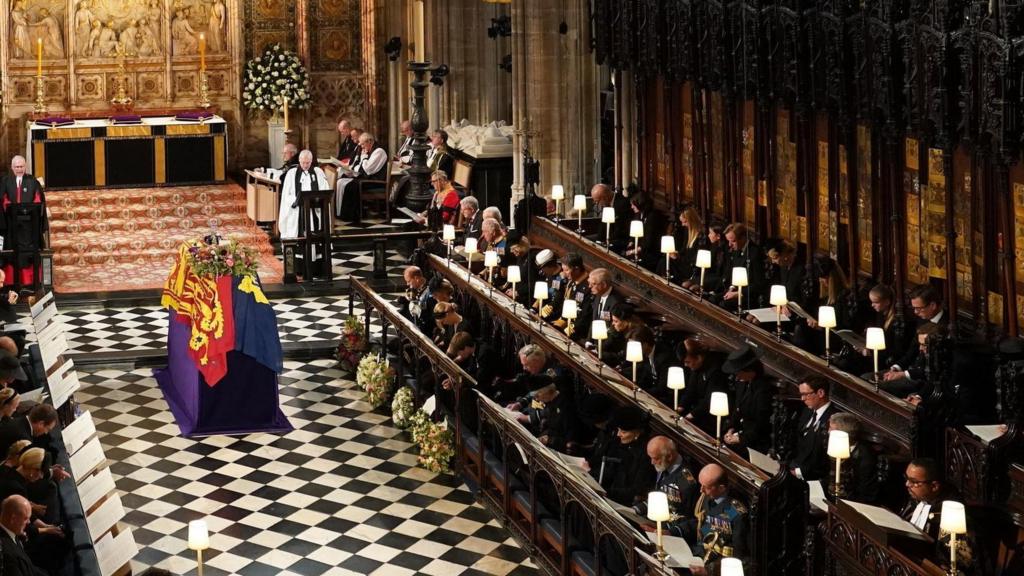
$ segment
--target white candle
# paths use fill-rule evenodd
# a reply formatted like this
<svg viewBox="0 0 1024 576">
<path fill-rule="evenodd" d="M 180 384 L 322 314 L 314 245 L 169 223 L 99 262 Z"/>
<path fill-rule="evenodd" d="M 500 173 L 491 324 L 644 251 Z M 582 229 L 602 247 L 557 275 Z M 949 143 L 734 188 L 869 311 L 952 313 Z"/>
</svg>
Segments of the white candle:
<svg viewBox="0 0 1024 576">
<path fill-rule="evenodd" d="M 424 5 L 422 0 L 415 0 L 414 5 L 414 38 L 415 60 L 418 62 L 425 62 L 425 37 L 424 14 Z"/>
</svg>

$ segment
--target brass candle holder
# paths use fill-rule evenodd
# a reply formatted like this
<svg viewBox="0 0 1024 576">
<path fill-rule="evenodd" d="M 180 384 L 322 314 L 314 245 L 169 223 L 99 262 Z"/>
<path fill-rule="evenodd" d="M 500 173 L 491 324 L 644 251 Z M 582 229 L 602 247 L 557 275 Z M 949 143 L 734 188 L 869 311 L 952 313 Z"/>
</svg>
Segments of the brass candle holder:
<svg viewBox="0 0 1024 576">
<path fill-rule="evenodd" d="M 44 77 L 39 73 L 36 77 L 36 98 L 33 110 L 33 112 L 38 115 L 47 113 L 47 109 L 45 101 L 44 84 Z"/>
<path fill-rule="evenodd" d="M 200 84 L 199 88 L 200 96 L 199 106 L 204 109 L 210 108 L 211 104 L 209 96 L 209 87 L 205 68 L 200 71 Z"/>
</svg>

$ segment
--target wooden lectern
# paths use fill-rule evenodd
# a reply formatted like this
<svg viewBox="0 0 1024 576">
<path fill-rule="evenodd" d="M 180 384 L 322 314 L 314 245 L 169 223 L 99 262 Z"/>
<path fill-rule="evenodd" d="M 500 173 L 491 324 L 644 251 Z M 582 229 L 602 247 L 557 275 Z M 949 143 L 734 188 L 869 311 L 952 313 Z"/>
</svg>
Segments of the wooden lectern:
<svg viewBox="0 0 1024 576">
<path fill-rule="evenodd" d="M 305 281 L 309 282 L 316 278 L 320 281 L 329 282 L 333 280 L 331 253 L 331 230 L 327 225 L 329 218 L 334 191 L 333 189 L 315 191 L 304 191 L 299 194 L 302 207 L 300 225 L 304 235 L 304 245 L 303 249 L 304 261 Z M 318 273 L 313 257 L 315 245 L 318 249 L 321 256 L 321 266 Z M 319 218 L 315 215 L 314 210 L 320 210 Z"/>
</svg>

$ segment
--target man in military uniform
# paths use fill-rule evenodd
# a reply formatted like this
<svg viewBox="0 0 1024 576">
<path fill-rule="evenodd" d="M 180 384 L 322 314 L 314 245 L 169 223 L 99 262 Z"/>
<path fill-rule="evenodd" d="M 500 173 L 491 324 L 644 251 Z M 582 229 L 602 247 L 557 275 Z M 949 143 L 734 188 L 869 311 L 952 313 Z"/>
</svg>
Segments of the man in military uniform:
<svg viewBox="0 0 1024 576">
<path fill-rule="evenodd" d="M 559 318 L 553 322 L 555 326 L 565 331 L 566 335 L 578 341 L 585 339 L 590 333 L 592 298 L 588 282 L 588 275 L 584 267 L 582 257 L 577 253 L 567 253 L 561 260 L 561 273 L 564 285 L 560 302 L 564 303 L 568 299 L 575 300 L 577 307 L 577 317 L 573 322 L 571 329 L 565 319 Z M 561 307 L 554 312 L 560 316 Z"/>
<path fill-rule="evenodd" d="M 403 272 L 403 277 L 407 285 L 407 289 L 404 297 L 399 299 L 399 306 L 404 316 L 413 321 L 425 334 L 432 335 L 435 325 L 433 311 L 436 301 L 429 288 L 427 280 L 419 266 L 408 266 Z"/>
<path fill-rule="evenodd" d="M 748 515 L 746 506 L 741 502 L 729 496 L 726 470 L 717 464 L 708 464 L 699 472 L 700 497 L 694 511 L 695 518 L 685 522 L 682 528 L 683 533 L 693 548 L 693 554 L 705 558 L 706 562 L 723 557 L 735 557 L 745 561 L 749 557 L 748 528 Z"/>
<path fill-rule="evenodd" d="M 560 317 L 562 288 L 564 281 L 561 274 L 558 260 L 553 251 L 545 249 L 536 254 L 535 261 L 540 271 L 540 279 L 547 282 L 548 288 L 548 297 L 539 312 L 544 320 L 550 322 Z M 531 298 L 533 296 L 531 286 Z"/>
<path fill-rule="evenodd" d="M 561 390 L 558 385 L 561 381 L 559 371 L 553 368 L 549 368 L 544 372 L 528 379 L 531 390 L 528 395 L 519 399 L 509 407 L 517 406 L 520 413 L 518 420 L 529 428 L 541 443 L 555 450 L 564 451 L 566 443 L 575 426 L 574 410 L 569 395 Z"/>
<path fill-rule="evenodd" d="M 687 518 L 692 518 L 699 492 L 699 484 L 689 469 L 685 465 L 673 440 L 665 436 L 660 435 L 652 438 L 647 444 L 647 454 L 657 474 L 654 490 L 664 492 L 667 496 L 670 512 L 674 518 L 662 526 L 671 535 L 682 537 Z M 647 516 L 647 502 L 643 501 L 634 506 L 634 510 L 641 516 Z"/>
<path fill-rule="evenodd" d="M 538 390 L 549 384 L 555 384 L 558 389 L 563 392 L 571 389 L 568 375 L 563 368 L 552 361 L 541 347 L 535 344 L 527 344 L 520 349 L 518 353 L 522 371 L 513 378 L 504 380 L 502 385 L 496 392 L 495 401 L 508 403 L 507 408 L 517 411 L 521 411 L 530 404 L 534 396 L 534 391 Z M 529 422 L 525 418 L 519 418 L 525 424 Z"/>
</svg>

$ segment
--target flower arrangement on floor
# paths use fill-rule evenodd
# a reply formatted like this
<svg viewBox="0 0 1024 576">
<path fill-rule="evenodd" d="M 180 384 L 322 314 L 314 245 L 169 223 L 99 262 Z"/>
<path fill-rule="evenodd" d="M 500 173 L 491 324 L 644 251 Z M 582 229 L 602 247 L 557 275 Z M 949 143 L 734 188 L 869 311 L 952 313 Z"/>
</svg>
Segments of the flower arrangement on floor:
<svg viewBox="0 0 1024 576">
<path fill-rule="evenodd" d="M 407 386 L 402 386 L 395 394 L 392 404 L 392 418 L 394 423 L 398 428 L 403 429 L 409 427 L 416 412 L 423 412 L 415 409 L 413 402 L 413 392 L 411 388 Z"/>
<path fill-rule="evenodd" d="M 367 349 L 367 341 L 363 322 L 356 316 L 348 316 L 343 326 L 341 337 L 335 355 L 338 362 L 338 367 L 349 372 L 355 370 Z"/>
<path fill-rule="evenodd" d="M 247 109 L 257 111 L 277 111 L 283 107 L 282 97 L 287 98 L 289 108 L 302 108 L 308 106 L 310 99 L 310 83 L 309 76 L 299 57 L 293 52 L 285 50 L 278 44 L 274 44 L 264 49 L 263 53 L 248 61 L 245 66 L 242 99 L 244 105 Z"/>
<path fill-rule="evenodd" d="M 196 275 L 217 277 L 222 276 L 254 276 L 258 266 L 258 260 L 255 251 L 233 239 L 226 242 L 210 242 L 208 238 L 190 241 L 187 252 L 189 266 Z"/>
<path fill-rule="evenodd" d="M 421 444 L 423 437 L 426 431 L 432 423 L 428 414 L 421 409 L 416 409 L 408 420 L 408 429 L 412 437 L 413 443 L 418 445 Z"/>
<path fill-rule="evenodd" d="M 374 409 L 384 405 L 387 401 L 395 378 L 395 371 L 391 368 L 388 360 L 378 355 L 366 355 L 359 362 L 356 374 L 356 383 L 366 392 L 367 400 Z"/>
<path fill-rule="evenodd" d="M 433 472 L 448 474 L 452 472 L 450 464 L 455 455 L 454 440 L 454 432 L 447 427 L 445 420 L 439 423 L 431 422 L 428 417 L 426 425 L 422 426 L 418 434 L 420 438 L 418 464 Z"/>
</svg>

